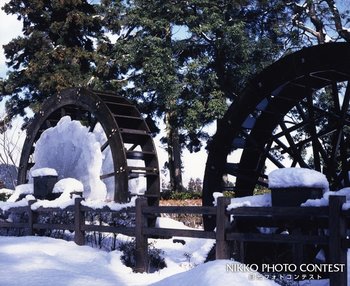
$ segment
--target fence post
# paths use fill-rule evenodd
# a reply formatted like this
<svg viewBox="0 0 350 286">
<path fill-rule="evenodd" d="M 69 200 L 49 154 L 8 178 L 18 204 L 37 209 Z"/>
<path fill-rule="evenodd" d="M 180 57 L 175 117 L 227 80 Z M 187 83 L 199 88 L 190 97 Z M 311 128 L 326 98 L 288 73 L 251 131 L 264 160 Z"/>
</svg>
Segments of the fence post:
<svg viewBox="0 0 350 286">
<path fill-rule="evenodd" d="M 347 248 L 344 248 L 342 244 L 342 240 L 346 238 L 346 221 L 342 213 L 342 206 L 346 200 L 346 196 L 330 196 L 329 199 L 329 264 L 343 264 L 344 266 L 343 271 L 335 272 L 330 272 L 330 286 L 340 286 L 338 285 L 347 286 Z"/>
<path fill-rule="evenodd" d="M 136 266 L 135 271 L 138 272 L 147 272 L 148 270 L 148 241 L 147 236 L 143 235 L 143 228 L 147 226 L 147 221 L 145 217 L 142 212 L 143 207 L 148 205 L 147 203 L 147 199 L 145 198 L 137 198 L 136 201 L 136 209 L 135 228 L 136 250 Z"/>
<path fill-rule="evenodd" d="M 28 235 L 34 235 L 34 230 L 33 226 L 36 220 L 36 216 L 37 216 L 31 208 L 31 206 L 37 201 L 35 200 L 32 200 L 28 201 L 28 211 L 27 209 L 28 215 Z"/>
<path fill-rule="evenodd" d="M 219 197 L 217 200 L 216 224 L 216 259 L 229 259 L 230 257 L 230 250 L 229 243 L 226 239 L 226 231 L 230 224 L 230 216 L 226 214 L 226 209 L 227 207 L 230 203 L 231 199 L 227 197 Z"/>
<path fill-rule="evenodd" d="M 83 198 L 77 198 L 75 199 L 74 210 L 74 214 L 75 212 L 74 219 L 74 231 L 75 229 L 74 242 L 78 245 L 84 245 L 85 243 L 85 233 L 82 229 L 82 227 L 85 223 L 85 219 L 84 212 L 81 211 L 81 200 L 82 202 Z"/>
</svg>

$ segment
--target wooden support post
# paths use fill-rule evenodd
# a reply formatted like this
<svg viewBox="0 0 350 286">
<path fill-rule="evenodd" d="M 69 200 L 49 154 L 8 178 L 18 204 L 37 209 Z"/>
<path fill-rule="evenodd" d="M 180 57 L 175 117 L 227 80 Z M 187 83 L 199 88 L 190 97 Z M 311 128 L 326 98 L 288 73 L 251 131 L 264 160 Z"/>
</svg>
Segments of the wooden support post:
<svg viewBox="0 0 350 286">
<path fill-rule="evenodd" d="M 143 207 L 148 205 L 147 203 L 147 199 L 145 198 L 137 198 L 136 201 L 136 224 L 135 228 L 136 250 L 136 266 L 135 271 L 138 272 L 147 272 L 148 270 L 148 241 L 147 237 L 143 233 L 143 228 L 147 226 L 147 220 L 144 215 L 143 216 L 142 209 Z"/>
<path fill-rule="evenodd" d="M 31 208 L 31 206 L 37 201 L 35 200 L 30 200 L 28 203 L 28 235 L 33 235 L 35 234 L 33 226 L 36 220 L 37 216 L 37 215 Z"/>
<path fill-rule="evenodd" d="M 228 215 L 226 211 L 227 207 L 230 203 L 231 199 L 227 197 L 219 197 L 217 201 L 216 227 L 216 259 L 229 259 L 230 257 L 230 249 L 228 241 L 226 241 L 226 231 L 230 224 L 230 216 Z"/>
<path fill-rule="evenodd" d="M 81 201 L 84 199 L 80 198 L 76 198 L 75 201 L 74 210 L 75 214 L 74 219 L 74 231 L 75 229 L 74 242 L 78 245 L 84 245 L 85 243 L 85 233 L 82 229 L 82 227 L 85 223 L 85 219 L 84 212 L 81 211 Z"/>
<path fill-rule="evenodd" d="M 292 245 L 293 257 L 293 261 L 296 266 L 297 264 L 297 269 L 300 269 L 300 265 L 302 264 L 304 255 L 304 245 L 301 243 L 296 243 Z M 298 235 L 302 236 L 303 235 L 300 229 L 294 229 L 296 230 L 291 230 L 291 234 L 294 235 Z M 299 272 L 296 274 L 300 274 Z"/>
<path fill-rule="evenodd" d="M 330 272 L 330 286 L 347 286 L 347 248 L 343 247 L 342 242 L 346 237 L 346 221 L 342 213 L 342 206 L 346 200 L 346 196 L 330 196 L 329 199 L 329 264 L 339 264 L 344 265 L 343 271 L 335 272 Z"/>
</svg>

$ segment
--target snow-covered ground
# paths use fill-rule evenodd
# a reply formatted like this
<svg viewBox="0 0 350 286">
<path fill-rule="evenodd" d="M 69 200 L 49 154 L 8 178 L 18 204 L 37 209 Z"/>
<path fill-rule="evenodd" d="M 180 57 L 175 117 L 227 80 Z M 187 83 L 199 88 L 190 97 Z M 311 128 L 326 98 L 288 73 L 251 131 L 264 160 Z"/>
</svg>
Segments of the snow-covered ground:
<svg viewBox="0 0 350 286">
<path fill-rule="evenodd" d="M 87 246 L 77 246 L 74 242 L 51 238 L 31 236 L 33 237 L 0 237 L 0 286 L 38 286 L 42 285 L 65 286 L 80 286 L 138 285 L 142 286 L 154 284 L 158 286 L 199 285 L 207 286 L 226 285 L 245 285 L 268 286 L 277 284 L 269 280 L 259 281 L 253 279 L 255 272 L 238 272 L 226 271 L 227 264 L 237 263 L 229 260 L 222 260 L 214 261 L 203 264 L 204 256 L 213 244 L 213 241 L 200 239 L 185 239 L 185 246 L 178 242 L 174 243 L 172 239 L 153 242 L 163 250 L 167 267 L 157 272 L 148 274 L 134 273 L 131 268 L 125 266 L 121 261 L 121 251 L 108 252 Z"/>
<path fill-rule="evenodd" d="M 34 237 L 0 237 L 0 286 L 15 285 L 70 285 L 74 286 L 97 285 L 153 285 L 157 286 L 198 285 L 210 286 L 227 285 L 253 285 L 260 286 L 280 285 L 275 282 L 267 279 L 260 274 L 251 270 L 237 268 L 234 272 L 228 267 L 232 265 L 244 265 L 237 262 L 228 260 L 221 260 L 204 263 L 209 252 L 214 246 L 214 240 L 193 238 L 149 239 L 152 246 L 161 251 L 166 267 L 153 273 L 148 274 L 135 273 L 121 262 L 122 251 L 116 250 L 109 252 L 88 246 L 77 246 L 73 242 L 44 237 L 32 236 Z M 39 200 L 31 207 L 48 206 L 65 207 L 73 203 L 74 197 L 70 196 L 71 191 L 83 192 L 83 186 L 78 180 L 69 178 L 59 180 L 54 189 L 62 195 L 54 201 Z M 18 186 L 8 201 L 0 203 L 0 208 L 6 211 L 9 207 L 27 205 L 29 199 L 33 199 L 32 192 L 32 184 Z M 243 206 L 271 206 L 271 195 L 269 194 L 232 199 L 228 209 Z M 295 177 L 302 178 L 306 171 L 309 184 L 314 184 L 310 177 L 310 171 L 301 169 L 290 170 L 286 169 L 277 177 L 285 183 L 280 183 L 276 177 L 275 183 L 285 185 L 287 179 Z M 325 192 L 322 199 L 310 200 L 305 205 L 319 206 L 327 205 L 329 195 L 344 195 L 349 199 L 350 189 L 346 188 L 335 193 Z M 112 202 L 103 202 L 99 200 L 87 200 L 83 203 L 94 208 L 100 208 L 107 204 L 110 208 L 117 209 L 135 204 L 133 200 L 125 206 Z M 157 227 L 172 228 L 188 228 L 181 223 L 167 218 L 158 218 Z M 283 285 L 300 286 L 324 286 L 329 285 L 328 280 L 307 280 L 296 284 L 291 281 Z M 118 235 L 118 241 L 132 241 L 129 237 Z M 29 194 L 21 200 L 16 201 L 20 194 Z M 45 169 L 35 169 L 38 173 L 52 171 Z M 222 197 L 222 193 L 215 193 L 213 198 Z"/>
<path fill-rule="evenodd" d="M 243 264 L 230 260 L 218 260 L 204 263 L 207 254 L 214 244 L 214 240 L 206 239 L 180 238 L 181 242 L 172 239 L 155 239 L 149 240 L 155 247 L 162 250 L 167 267 L 153 273 L 134 273 L 131 268 L 124 265 L 121 260 L 122 252 L 117 250 L 109 252 L 88 246 L 78 246 L 74 242 L 45 237 L 33 236 L 25 237 L 0 237 L 0 286 L 39 286 L 44 285 L 63 286 L 90 286 L 128 285 L 143 286 L 147 285 L 162 286 L 193 286 L 197 285 L 206 286 L 220 286 L 224 285 L 247 286 L 273 286 L 280 285 L 272 280 L 268 280 L 259 273 L 241 268 Z M 292 285 L 292 281 L 284 285 L 299 286 L 329 286 L 328 280 L 306 280 Z M 159 225 L 165 227 L 180 228 L 187 227 L 182 224 L 167 218 L 161 218 Z M 132 239 L 120 235 L 122 240 Z"/>
</svg>

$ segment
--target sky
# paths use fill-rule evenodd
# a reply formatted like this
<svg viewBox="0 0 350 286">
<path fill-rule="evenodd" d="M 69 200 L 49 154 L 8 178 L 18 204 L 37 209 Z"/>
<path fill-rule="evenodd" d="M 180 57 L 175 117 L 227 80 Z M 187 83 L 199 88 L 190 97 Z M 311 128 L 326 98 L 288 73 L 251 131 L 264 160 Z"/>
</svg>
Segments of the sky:
<svg viewBox="0 0 350 286">
<path fill-rule="evenodd" d="M 7 43 L 12 39 L 21 34 L 21 25 L 19 21 L 18 22 L 15 16 L 9 16 L 5 14 L 3 10 L 0 10 L 0 18 L 1 22 L 0 29 L 0 77 L 4 78 L 6 75 L 7 68 L 5 62 L 5 58 L 3 48 L 2 46 Z M 1 0 L 0 1 L 0 7 L 3 7 L 4 4 L 9 1 Z"/>
<path fill-rule="evenodd" d="M 2 46 L 7 43 L 12 39 L 20 35 L 21 35 L 21 30 L 22 24 L 16 18 L 16 16 L 10 15 L 5 14 L 3 10 L 0 10 L 0 19 L 1 23 L 0 28 L 0 78 L 5 78 L 7 70 L 4 53 Z M 183 163 L 184 169 L 183 176 L 184 186 L 187 187 L 188 182 L 190 178 L 199 178 L 203 181 L 205 165 L 207 156 L 206 152 L 204 148 L 200 152 L 191 154 L 188 150 L 183 150 Z M 164 165 L 167 160 L 167 154 L 164 150 L 164 146 L 160 142 L 160 138 L 165 135 L 163 129 L 162 133 L 155 138 L 155 143 L 157 148 L 160 170 Z M 207 128 L 208 132 L 212 135 L 215 131 L 215 124 Z M 2 116 L 5 112 L 3 103 L 0 103 L 0 116 Z M 0 7 L 3 7 L 4 4 L 8 2 L 8 0 L 0 0 Z M 21 125 L 20 121 L 14 125 Z M 205 141 L 203 145 L 205 148 Z M 165 180 L 169 180 L 166 177 Z M 164 128 L 164 124 L 162 128 Z"/>
</svg>

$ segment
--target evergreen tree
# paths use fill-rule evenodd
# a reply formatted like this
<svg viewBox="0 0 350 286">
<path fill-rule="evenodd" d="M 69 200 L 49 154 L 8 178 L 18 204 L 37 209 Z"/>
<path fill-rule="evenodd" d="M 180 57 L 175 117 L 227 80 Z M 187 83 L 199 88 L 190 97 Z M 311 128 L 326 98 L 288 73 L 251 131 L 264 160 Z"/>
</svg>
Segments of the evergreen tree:
<svg viewBox="0 0 350 286">
<path fill-rule="evenodd" d="M 163 118 L 167 127 L 167 134 L 164 140 L 168 147 L 171 183 L 174 190 L 182 191 L 181 166 L 181 150 L 185 145 L 191 151 L 198 151 L 201 147 L 201 140 L 209 137 L 202 129 L 206 124 L 220 119 L 227 109 L 228 102 L 235 99 L 251 76 L 285 53 L 290 46 L 300 45 L 299 30 L 303 31 L 301 23 L 306 27 L 308 18 L 303 14 L 311 10 L 302 9 L 306 4 L 276 0 L 267 1 L 249 0 L 186 0 L 127 0 L 123 1 L 103 0 L 98 4 L 91 4 L 86 0 L 38 0 L 34 1 L 12 0 L 4 6 L 5 13 L 16 14 L 23 22 L 24 36 L 13 40 L 4 47 L 8 65 L 12 69 L 7 79 L 0 86 L 2 95 L 12 95 L 7 104 L 8 120 L 19 114 L 25 116 L 25 108 L 29 106 L 33 108 L 46 97 L 66 87 L 90 84 L 93 88 L 117 91 L 138 103 L 153 130 L 158 131 L 154 119 Z M 322 14 L 329 20 L 334 19 L 338 33 L 344 39 L 348 38 L 346 30 L 339 28 L 339 13 L 331 5 L 334 1 L 321 1 L 328 4 L 330 10 Z M 309 5 L 312 1 L 304 1 Z"/>
<path fill-rule="evenodd" d="M 188 29 L 189 37 L 178 42 L 179 59 L 183 72 L 183 80 L 185 87 L 182 92 L 182 97 L 185 108 L 181 108 L 184 127 L 188 133 L 188 147 L 192 150 L 198 150 L 198 138 L 207 136 L 200 130 L 204 125 L 222 117 L 227 108 L 226 99 L 233 101 L 243 88 L 250 77 L 270 63 L 280 55 L 285 48 L 283 43 L 286 32 L 280 28 L 282 23 L 288 22 L 288 12 L 281 1 L 208 1 L 188 1 L 187 7 L 183 25 Z"/>
<path fill-rule="evenodd" d="M 95 7 L 86 0 L 39 0 L 35 1 L 17 0 L 11 0 L 3 8 L 6 13 L 17 15 L 19 20 L 23 21 L 23 36 L 15 38 L 4 47 L 5 54 L 10 71 L 7 78 L 2 84 L 2 96 L 7 95 L 11 96 L 6 104 L 7 122 L 17 115 L 25 116 L 25 108 L 30 107 L 35 110 L 35 106 L 47 97 L 66 87 L 85 85 L 93 75 L 95 68 L 96 57 L 94 45 L 94 40 L 102 35 L 102 27 Z"/>
<path fill-rule="evenodd" d="M 188 183 L 187 190 L 190 192 L 196 192 L 200 193 L 202 190 L 202 182 L 200 178 L 197 178 L 195 179 L 191 177 Z"/>
<path fill-rule="evenodd" d="M 138 103 L 141 111 L 147 115 L 150 126 L 155 126 L 154 119 L 158 117 L 164 117 L 167 134 L 164 141 L 167 145 L 167 149 L 169 156 L 168 165 L 172 190 L 183 191 L 182 180 L 181 148 L 179 129 L 178 99 L 181 91 L 181 86 L 178 75 L 179 68 L 174 51 L 174 42 L 172 28 L 182 16 L 178 5 L 173 5 L 172 1 L 125 1 L 125 13 L 121 20 L 122 27 L 120 37 L 113 47 L 112 61 L 118 61 L 120 57 L 119 51 L 123 51 L 120 65 L 125 67 L 124 73 L 119 80 L 129 82 L 124 89 L 124 94 Z M 112 21 L 114 17 L 108 12 L 115 9 L 115 1 L 103 1 L 102 5 L 105 12 L 106 22 Z M 109 25 L 108 30 L 115 34 L 119 32 L 117 26 Z M 113 83 L 112 79 L 109 84 Z"/>
<path fill-rule="evenodd" d="M 127 81 L 128 85 L 122 90 L 126 95 L 138 102 L 143 112 L 152 118 L 163 117 L 166 123 L 167 135 L 164 139 L 169 156 L 168 164 L 172 189 L 179 191 L 183 190 L 181 175 L 181 150 L 185 144 L 191 151 L 199 151 L 201 146 L 201 138 L 209 138 L 203 131 L 203 126 L 221 117 L 227 109 L 227 99 L 233 100 L 244 86 L 248 78 L 273 60 L 283 47 L 280 38 L 280 24 L 286 20 L 284 6 L 278 1 L 218 1 L 204 0 L 181 1 L 177 0 L 157 1 L 134 0 L 123 2 L 123 7 L 115 1 L 101 1 L 105 14 L 105 22 L 110 23 L 116 18 L 111 11 L 123 9 L 120 25 L 108 25 L 109 31 L 120 36 L 115 44 L 104 50 L 109 63 L 117 63 L 125 68 L 123 75 L 118 78 L 119 81 Z M 115 79 L 111 79 L 108 83 L 112 86 Z"/>
</svg>

